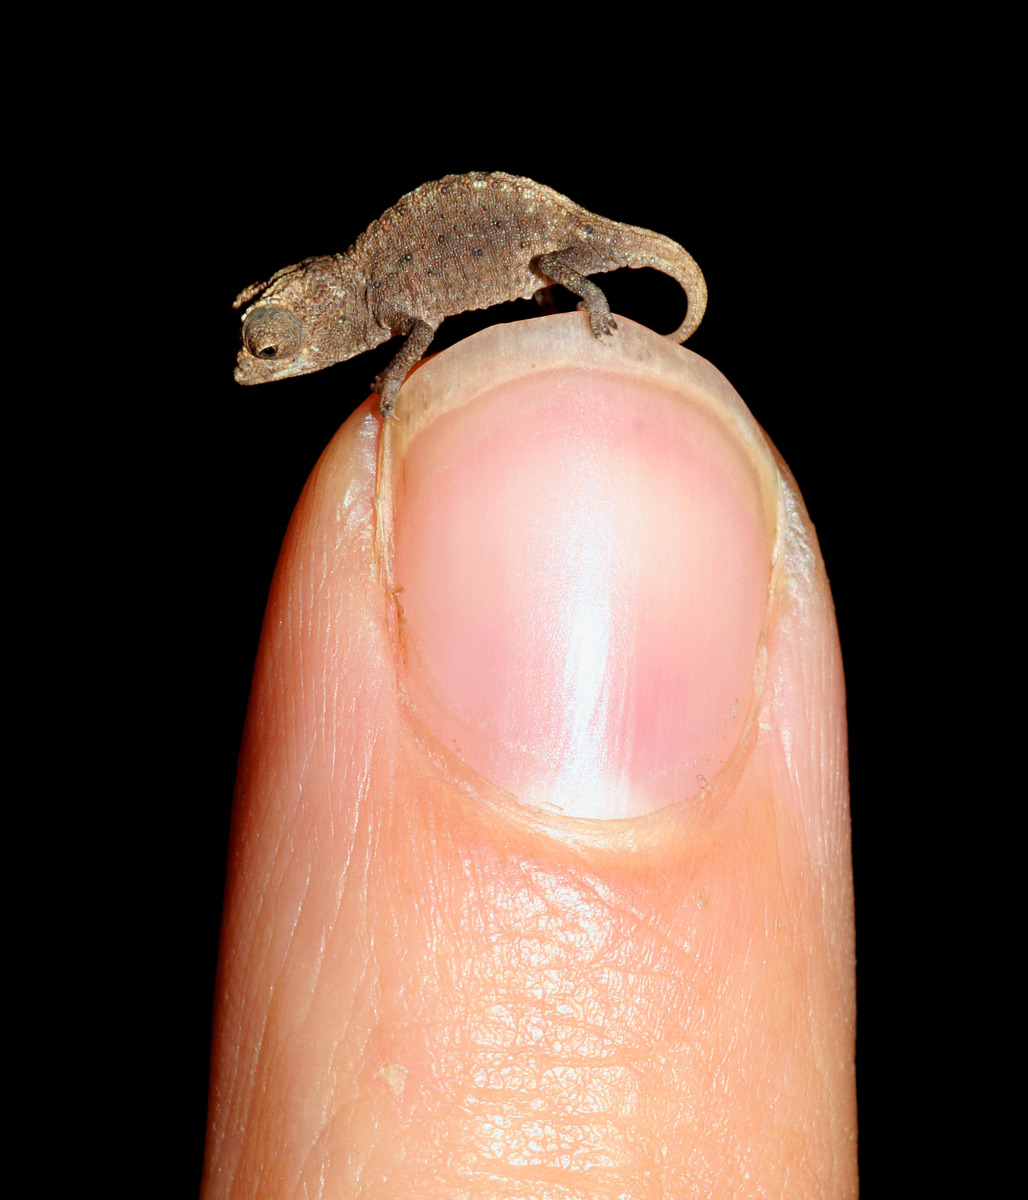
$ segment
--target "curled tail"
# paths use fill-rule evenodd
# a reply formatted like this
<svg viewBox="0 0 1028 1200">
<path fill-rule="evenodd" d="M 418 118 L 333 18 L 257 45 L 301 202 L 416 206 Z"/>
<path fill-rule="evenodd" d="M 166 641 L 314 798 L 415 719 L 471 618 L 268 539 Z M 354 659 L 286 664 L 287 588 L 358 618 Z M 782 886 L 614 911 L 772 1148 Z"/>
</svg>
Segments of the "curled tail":
<svg viewBox="0 0 1028 1200">
<path fill-rule="evenodd" d="M 688 305 L 686 317 L 674 332 L 664 335 L 671 341 L 681 343 L 688 339 L 701 322 L 707 304 L 707 287 L 699 267 L 691 256 L 681 245 L 662 235 L 636 227 L 622 225 L 620 229 L 625 265 L 631 268 L 647 267 L 655 269 L 677 281 L 686 293 Z"/>
</svg>

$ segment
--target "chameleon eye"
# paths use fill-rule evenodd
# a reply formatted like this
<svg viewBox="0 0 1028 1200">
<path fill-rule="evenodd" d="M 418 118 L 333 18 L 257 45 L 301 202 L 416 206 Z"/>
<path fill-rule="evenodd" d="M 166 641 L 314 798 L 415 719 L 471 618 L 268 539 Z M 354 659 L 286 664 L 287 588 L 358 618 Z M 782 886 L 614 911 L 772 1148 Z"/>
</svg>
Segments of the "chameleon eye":
<svg viewBox="0 0 1028 1200">
<path fill-rule="evenodd" d="M 243 340 L 248 351 L 255 357 L 266 359 L 289 358 L 298 352 L 303 342 L 303 323 L 295 314 L 287 310 L 267 305 L 254 310 L 246 319 L 243 326 Z"/>
</svg>

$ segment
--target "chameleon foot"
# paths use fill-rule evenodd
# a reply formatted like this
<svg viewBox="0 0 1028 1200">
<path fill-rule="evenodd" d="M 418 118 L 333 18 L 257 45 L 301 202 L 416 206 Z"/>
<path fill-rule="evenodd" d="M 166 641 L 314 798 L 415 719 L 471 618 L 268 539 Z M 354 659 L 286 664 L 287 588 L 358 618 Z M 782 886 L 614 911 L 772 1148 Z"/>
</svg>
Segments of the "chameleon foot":
<svg viewBox="0 0 1028 1200">
<path fill-rule="evenodd" d="M 588 316 L 593 334 L 598 338 L 613 335 L 617 328 L 616 320 L 610 310 L 605 305 L 601 310 L 583 300 L 576 305 L 578 310 L 586 312 Z"/>
</svg>

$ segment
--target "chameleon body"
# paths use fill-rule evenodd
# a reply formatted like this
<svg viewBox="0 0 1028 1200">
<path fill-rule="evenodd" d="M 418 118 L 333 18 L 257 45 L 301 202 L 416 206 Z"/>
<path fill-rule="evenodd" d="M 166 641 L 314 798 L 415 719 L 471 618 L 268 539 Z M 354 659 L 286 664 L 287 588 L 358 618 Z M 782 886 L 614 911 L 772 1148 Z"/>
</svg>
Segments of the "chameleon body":
<svg viewBox="0 0 1028 1200">
<path fill-rule="evenodd" d="M 697 264 L 681 246 L 663 235 L 594 215 L 553 190 L 528 179 L 497 172 L 452 175 L 412 190 L 367 229 L 346 253 L 308 259 L 240 292 L 233 307 L 245 307 L 235 380 L 246 385 L 312 372 L 355 356 L 397 335 L 407 340 L 375 384 L 384 418 L 389 416 L 404 378 L 425 352 L 442 320 L 447 316 L 535 295 L 557 282 L 578 296 L 597 338 L 613 334 L 616 325 L 602 291 L 587 276 L 624 267 L 652 267 L 674 278 L 685 290 L 689 304 L 684 322 L 667 338 L 683 343 L 700 323 L 706 304 L 706 285 Z"/>
</svg>

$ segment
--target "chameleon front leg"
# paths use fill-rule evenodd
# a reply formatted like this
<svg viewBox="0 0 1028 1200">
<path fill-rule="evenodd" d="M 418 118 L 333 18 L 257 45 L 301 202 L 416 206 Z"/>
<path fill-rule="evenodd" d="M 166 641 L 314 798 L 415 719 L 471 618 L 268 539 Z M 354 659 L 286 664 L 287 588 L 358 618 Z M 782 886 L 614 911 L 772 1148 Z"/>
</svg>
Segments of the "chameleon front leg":
<svg viewBox="0 0 1028 1200">
<path fill-rule="evenodd" d="M 392 312 L 381 323 L 390 329 L 394 336 L 406 336 L 404 344 L 385 370 L 376 377 L 371 386 L 380 396 L 380 411 L 383 419 L 388 419 L 393 410 L 398 392 L 408 372 L 423 357 L 442 319 L 433 324 L 404 313 Z"/>
<path fill-rule="evenodd" d="M 560 251 L 542 255 L 532 261 L 532 267 L 536 272 L 557 283 L 581 298 L 578 308 L 586 310 L 594 336 L 612 335 L 616 328 L 616 323 L 604 294 L 600 288 L 571 265 L 570 257 L 578 251 Z"/>
</svg>

